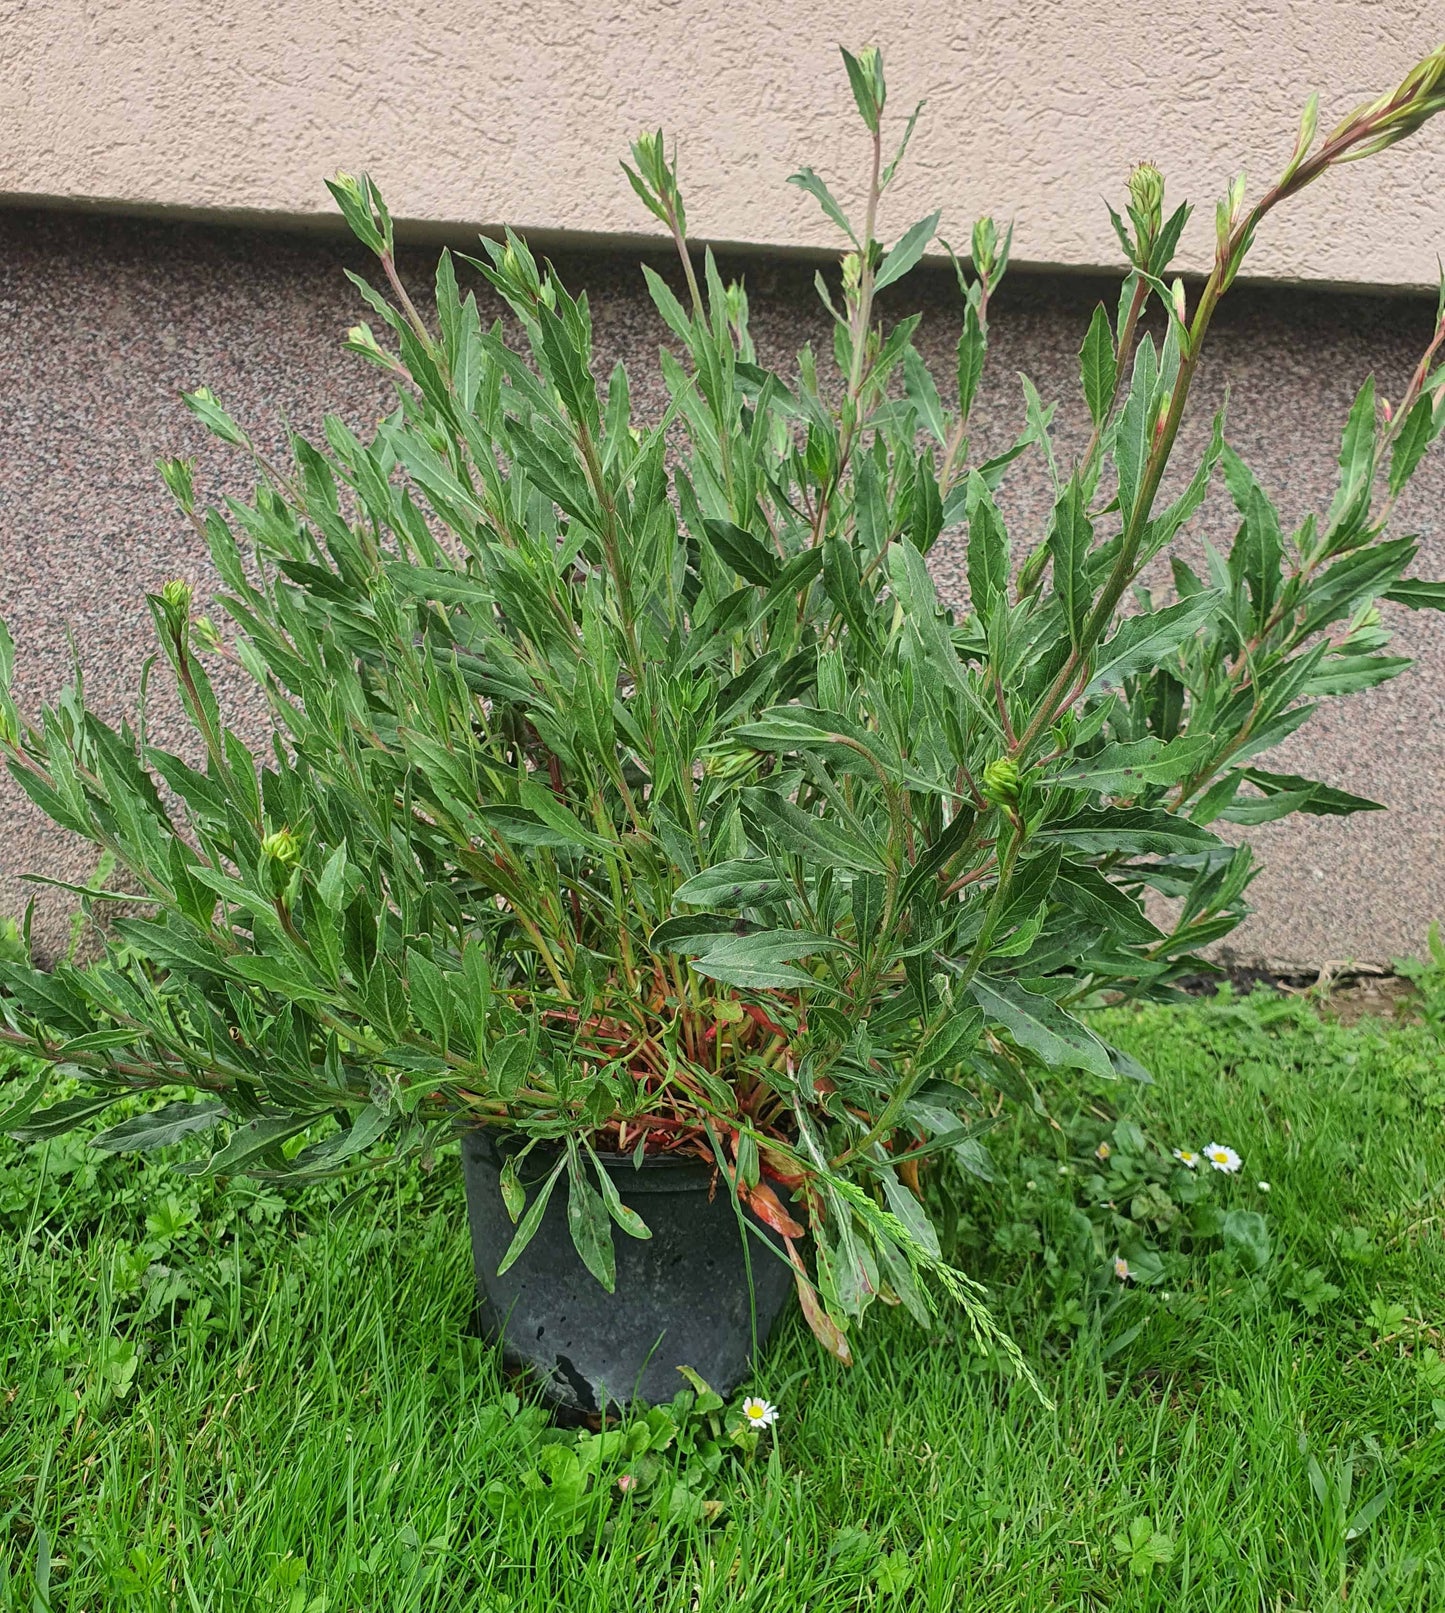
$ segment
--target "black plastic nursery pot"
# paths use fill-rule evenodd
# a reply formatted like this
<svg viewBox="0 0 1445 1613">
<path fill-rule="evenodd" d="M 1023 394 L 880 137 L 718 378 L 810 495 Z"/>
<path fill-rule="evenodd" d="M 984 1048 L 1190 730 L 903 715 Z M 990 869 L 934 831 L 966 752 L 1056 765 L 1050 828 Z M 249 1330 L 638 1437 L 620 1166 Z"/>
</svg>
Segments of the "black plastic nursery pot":
<svg viewBox="0 0 1445 1613">
<path fill-rule="evenodd" d="M 499 1188 L 506 1143 L 484 1129 L 462 1133 L 462 1153 L 482 1331 L 501 1343 L 505 1361 L 535 1370 L 554 1405 L 590 1413 L 636 1401 L 663 1403 L 687 1386 L 677 1369 L 689 1366 L 725 1397 L 739 1385 L 751 1365 L 755 1314 L 757 1343 L 763 1345 L 795 1286 L 787 1265 L 750 1236 L 751 1290 L 737 1213 L 726 1189 L 702 1161 L 661 1156 L 635 1166 L 629 1156 L 603 1155 L 602 1162 L 623 1200 L 649 1226 L 650 1239 L 615 1236 L 616 1284 L 610 1295 L 592 1276 L 573 1247 L 567 1220 L 566 1180 L 558 1181 L 534 1236 L 514 1265 L 500 1278 L 496 1270 L 515 1234 Z M 538 1146 L 518 1166 L 529 1199 L 557 1162 L 557 1153 Z"/>
</svg>

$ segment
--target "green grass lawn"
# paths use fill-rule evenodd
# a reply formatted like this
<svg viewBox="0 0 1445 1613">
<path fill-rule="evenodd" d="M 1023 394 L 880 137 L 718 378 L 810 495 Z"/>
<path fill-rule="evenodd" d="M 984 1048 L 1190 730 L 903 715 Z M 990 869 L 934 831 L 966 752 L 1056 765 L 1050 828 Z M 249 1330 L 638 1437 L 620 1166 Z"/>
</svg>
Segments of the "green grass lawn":
<svg viewBox="0 0 1445 1613">
<path fill-rule="evenodd" d="M 1013 1115 L 989 1138 L 998 1180 L 972 1181 L 955 1219 L 959 1262 L 982 1277 L 1058 1407 L 1052 1413 L 1003 1375 L 945 1312 L 931 1336 L 902 1316 L 863 1330 L 851 1371 L 822 1356 L 794 1317 L 767 1356 L 754 1386 L 782 1408 L 775 1439 L 747 1463 L 729 1453 L 715 1476 L 669 1451 L 628 1494 L 616 1484 L 629 1458 L 599 1447 L 590 1483 L 550 1458 L 546 1422 L 469 1331 L 473 1298 L 456 1160 L 366 1184 L 343 1215 L 333 1186 L 291 1202 L 254 1183 L 223 1192 L 146 1160 L 89 1158 L 81 1142 L 0 1146 L 0 1227 L 7 1279 L 0 1302 L 0 1606 L 21 1609 L 542 1610 L 1110 1609 L 1441 1608 L 1445 1599 L 1445 1061 L 1440 1023 L 1329 1025 L 1307 1008 L 1256 998 L 1108 1015 L 1108 1033 L 1155 1072 L 1157 1084 L 1051 1090 L 1053 1122 Z M 1149 1157 L 1162 1199 L 1091 1163 L 1108 1140 Z M 1217 1140 L 1244 1156 L 1238 1175 L 1184 1173 L 1171 1151 Z M 1233 1237 L 1210 1235 L 1208 1213 L 1233 1211 Z M 1114 1276 L 1116 1246 L 1144 1281 Z"/>
</svg>

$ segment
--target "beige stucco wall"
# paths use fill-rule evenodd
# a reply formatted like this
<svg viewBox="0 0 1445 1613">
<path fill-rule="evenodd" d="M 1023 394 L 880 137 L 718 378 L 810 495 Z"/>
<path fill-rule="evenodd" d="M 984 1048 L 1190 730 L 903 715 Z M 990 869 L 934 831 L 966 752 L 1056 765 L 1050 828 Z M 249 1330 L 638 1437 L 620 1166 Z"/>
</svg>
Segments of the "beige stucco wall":
<svg viewBox="0 0 1445 1613">
<path fill-rule="evenodd" d="M 616 165 L 630 134 L 649 126 L 679 132 L 693 227 L 699 238 L 774 246 L 832 245 L 810 202 L 783 183 L 806 160 L 854 196 L 865 156 L 834 42 L 882 44 L 898 121 L 918 97 L 929 103 L 890 217 L 897 230 L 942 204 L 945 234 L 961 236 L 981 210 L 1016 219 L 1018 258 L 1038 264 L 1110 265 L 1119 255 L 1100 198 L 1117 195 L 1131 162 L 1146 156 L 1163 165 L 1176 193 L 1202 203 L 1186 242 L 1186 265 L 1205 262 L 1213 197 L 1240 166 L 1266 180 L 1287 156 L 1302 99 L 1320 88 L 1325 124 L 1392 83 L 1445 35 L 1442 0 L 1223 0 L 1005 0 L 729 0 L 645 0 L 601 6 L 578 0 L 121 0 L 0 0 L 0 196 L 296 216 L 329 211 L 321 179 L 338 166 L 372 170 L 399 216 L 418 221 L 515 225 L 582 235 L 644 233 L 648 224 Z M 1397 286 L 1433 284 L 1445 242 L 1445 133 L 1330 179 L 1273 223 L 1251 263 L 1257 275 Z"/>
</svg>

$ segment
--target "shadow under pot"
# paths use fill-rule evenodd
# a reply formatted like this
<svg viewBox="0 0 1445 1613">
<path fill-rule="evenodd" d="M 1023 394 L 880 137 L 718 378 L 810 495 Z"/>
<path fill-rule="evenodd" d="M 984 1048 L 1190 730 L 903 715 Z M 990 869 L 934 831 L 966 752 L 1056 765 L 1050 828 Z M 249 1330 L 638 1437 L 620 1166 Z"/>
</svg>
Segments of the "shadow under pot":
<svg viewBox="0 0 1445 1613">
<path fill-rule="evenodd" d="M 507 1363 L 535 1370 L 550 1401 L 569 1410 L 592 1413 L 631 1402 L 664 1403 L 687 1385 L 677 1368 L 688 1365 L 725 1398 L 733 1394 L 752 1364 L 755 1313 L 758 1347 L 764 1343 L 794 1288 L 791 1269 L 756 1238 L 749 1237 L 752 1295 L 737 1212 L 711 1167 L 696 1159 L 659 1156 L 636 1166 L 628 1155 L 599 1156 L 622 1200 L 652 1231 L 649 1239 L 615 1235 L 616 1284 L 610 1295 L 590 1274 L 573 1245 L 568 1225 L 566 1171 L 557 1182 L 533 1238 L 504 1276 L 496 1271 L 516 1232 L 504 1205 L 499 1179 L 505 1158 L 523 1145 L 515 1135 L 470 1128 L 462 1133 L 462 1154 L 482 1331 L 500 1343 Z M 559 1150 L 538 1144 L 518 1166 L 529 1203 L 558 1161 Z M 743 1219 L 762 1227 L 745 1208 Z"/>
</svg>

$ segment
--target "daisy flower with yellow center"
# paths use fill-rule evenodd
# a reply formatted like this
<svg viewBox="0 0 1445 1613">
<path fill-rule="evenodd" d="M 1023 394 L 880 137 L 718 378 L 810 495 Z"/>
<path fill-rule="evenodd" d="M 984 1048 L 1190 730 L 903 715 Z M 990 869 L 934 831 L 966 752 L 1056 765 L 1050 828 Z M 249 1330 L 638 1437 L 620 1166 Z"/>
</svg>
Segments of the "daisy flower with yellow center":
<svg viewBox="0 0 1445 1613">
<path fill-rule="evenodd" d="M 1114 1275 L 1121 1281 L 1128 1281 L 1132 1275 L 1128 1262 L 1121 1256 L 1116 1256 L 1113 1263 Z"/>
<path fill-rule="evenodd" d="M 1099 1144 L 1095 1151 L 1096 1157 L 1102 1161 L 1106 1160 L 1111 1156 L 1112 1150 L 1110 1144 L 1106 1141 Z"/>
<path fill-rule="evenodd" d="M 761 1397 L 748 1397 L 743 1401 L 742 1412 L 745 1424 L 750 1427 L 759 1430 L 772 1427 L 778 1418 L 777 1408 Z"/>
<path fill-rule="evenodd" d="M 1188 1169 L 1193 1170 L 1197 1168 L 1200 1156 L 1196 1152 L 1186 1149 L 1175 1149 L 1172 1156 Z"/>
<path fill-rule="evenodd" d="M 1226 1173 L 1235 1174 L 1240 1170 L 1242 1162 L 1238 1153 L 1229 1147 L 1212 1142 L 1204 1151 L 1204 1156 L 1214 1169 Z"/>
</svg>

